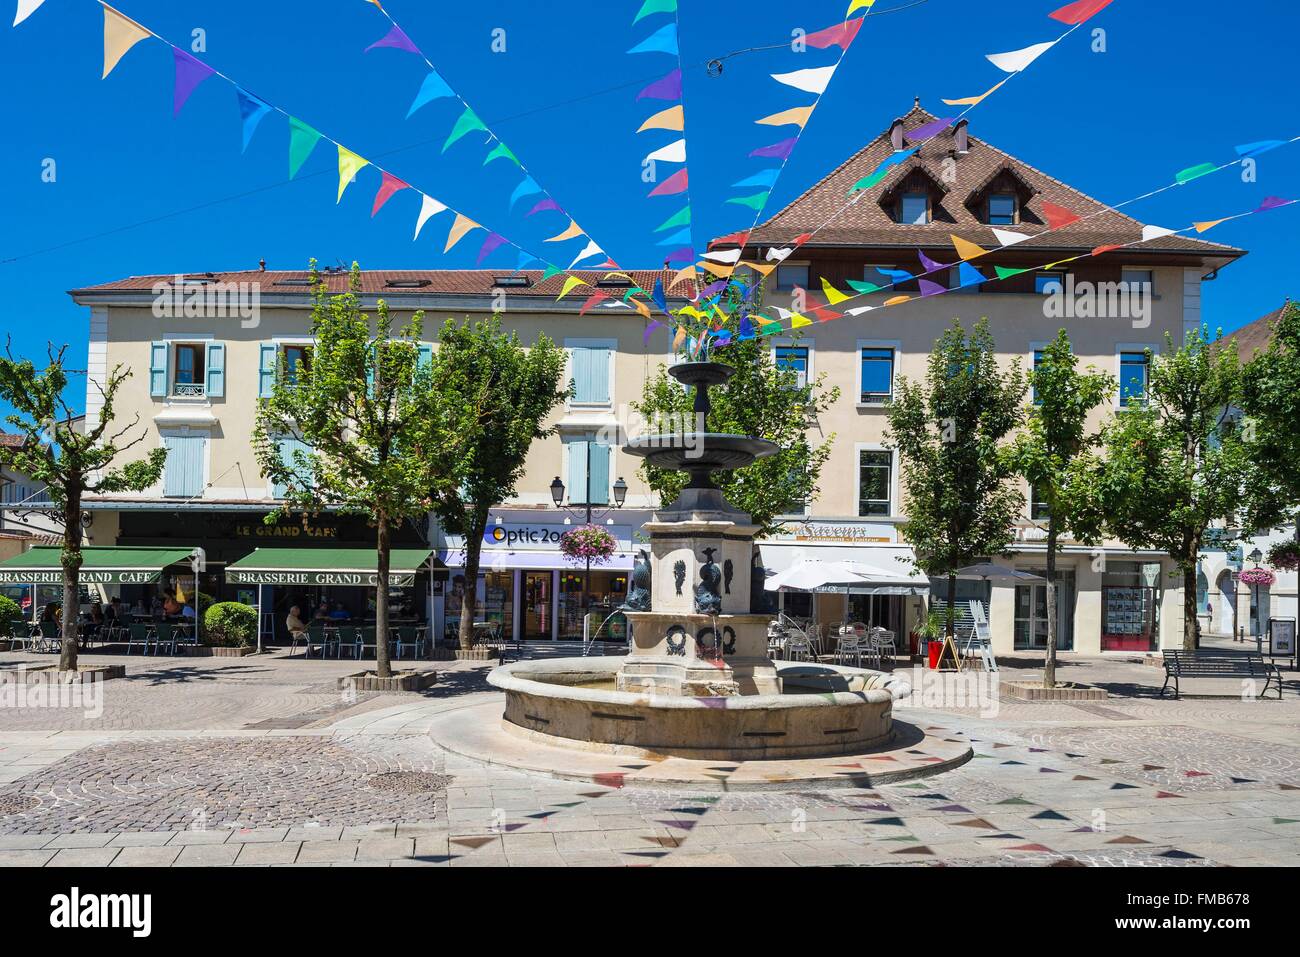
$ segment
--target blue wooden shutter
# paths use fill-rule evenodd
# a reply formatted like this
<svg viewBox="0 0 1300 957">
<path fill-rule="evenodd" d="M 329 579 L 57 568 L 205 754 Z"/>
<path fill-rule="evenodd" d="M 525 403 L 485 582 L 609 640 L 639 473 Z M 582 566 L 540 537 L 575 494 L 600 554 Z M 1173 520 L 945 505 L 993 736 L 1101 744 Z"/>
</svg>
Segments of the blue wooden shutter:
<svg viewBox="0 0 1300 957">
<path fill-rule="evenodd" d="M 581 403 L 595 403 L 608 402 L 610 398 L 609 381 L 610 349 L 601 347 L 573 347 L 572 355 L 573 378 L 575 385 L 575 395 L 573 401 Z"/>
<path fill-rule="evenodd" d="M 168 364 L 169 349 L 165 341 L 153 341 L 150 347 L 150 393 L 152 397 L 165 397 L 167 393 L 169 375 Z"/>
<path fill-rule="evenodd" d="M 588 446 L 588 454 L 591 474 L 590 485 L 591 493 L 590 504 L 599 505 L 609 505 L 610 477 L 610 456 L 611 450 L 608 445 L 591 442 Z"/>
<path fill-rule="evenodd" d="M 290 437 L 279 439 L 277 445 L 280 461 L 287 467 L 294 468 L 298 464 L 294 453 L 301 452 L 305 454 L 310 453 L 310 446 L 305 442 L 299 439 Z M 287 486 L 277 482 L 273 487 L 272 494 L 274 498 L 283 499 L 287 493 Z"/>
<path fill-rule="evenodd" d="M 418 345 L 418 368 L 426 368 L 432 364 L 433 347 L 432 344 L 422 343 Z"/>
<path fill-rule="evenodd" d="M 225 345 L 218 343 L 212 343 L 207 346 L 206 355 L 206 394 L 210 397 L 223 397 L 225 382 Z"/>
<path fill-rule="evenodd" d="M 569 453 L 568 486 L 568 498 L 570 503 L 586 503 L 586 489 L 588 450 L 589 443 L 585 441 L 569 441 L 567 445 Z"/>
<path fill-rule="evenodd" d="M 269 343 L 264 343 L 260 345 L 259 374 L 259 389 L 258 394 L 260 398 L 267 398 L 272 395 L 277 369 L 277 359 L 278 351 L 276 345 Z"/>
<path fill-rule="evenodd" d="M 168 452 L 164 474 L 164 496 L 191 497 L 201 494 L 203 490 L 204 455 L 206 448 L 206 437 L 199 435 L 164 435 L 164 442 Z"/>
</svg>

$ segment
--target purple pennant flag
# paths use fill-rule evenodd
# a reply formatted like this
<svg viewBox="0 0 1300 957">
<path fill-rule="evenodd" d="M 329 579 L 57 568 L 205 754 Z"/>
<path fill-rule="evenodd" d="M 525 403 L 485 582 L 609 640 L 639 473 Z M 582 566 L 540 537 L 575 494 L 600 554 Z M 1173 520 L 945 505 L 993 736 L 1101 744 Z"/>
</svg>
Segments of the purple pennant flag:
<svg viewBox="0 0 1300 957">
<path fill-rule="evenodd" d="M 729 284 L 727 280 L 720 280 L 704 287 L 700 292 L 702 296 L 711 296 L 715 293 L 719 292 L 726 288 Z"/>
<path fill-rule="evenodd" d="M 657 320 L 652 320 L 643 333 L 643 344 L 648 345 L 654 330 L 663 324 Z"/>
<path fill-rule="evenodd" d="M 506 238 L 494 232 L 488 235 L 483 244 L 479 252 L 476 265 L 482 265 L 484 259 L 495 250 L 507 242 Z"/>
<path fill-rule="evenodd" d="M 677 68 L 661 79 L 650 84 L 640 91 L 636 97 L 638 101 L 645 98 L 662 100 L 677 101 L 682 99 L 682 72 Z"/>
<path fill-rule="evenodd" d="M 771 145 L 759 148 L 749 153 L 749 157 L 756 157 L 771 158 L 783 160 L 787 159 L 791 153 L 797 141 L 797 137 L 793 137 Z"/>
<path fill-rule="evenodd" d="M 923 267 L 923 271 L 922 275 L 925 275 L 949 268 L 951 264 L 946 264 L 940 263 L 930 258 L 922 252 L 918 251 L 918 255 Z"/>
<path fill-rule="evenodd" d="M 946 287 L 937 283 L 927 280 L 921 278 L 918 282 L 922 297 L 926 297 L 943 294 L 947 291 Z"/>
<path fill-rule="evenodd" d="M 175 78 L 174 91 L 174 116 L 178 116 L 190 96 L 200 83 L 213 74 L 213 69 L 182 50 L 174 47 Z"/>
<path fill-rule="evenodd" d="M 665 260 L 669 263 L 688 263 L 693 261 L 695 257 L 695 251 L 693 247 L 687 246 L 678 249 L 668 254 Z"/>
<path fill-rule="evenodd" d="M 1270 196 L 1265 198 L 1257 210 L 1255 210 L 1256 213 L 1270 210 L 1282 207 L 1297 202 L 1294 200 L 1289 200 L 1274 196 Z"/>
<path fill-rule="evenodd" d="M 907 140 L 914 142 L 930 139 L 938 134 L 953 122 L 952 118 L 943 118 L 924 125 L 904 134 Z"/>
<path fill-rule="evenodd" d="M 563 212 L 563 210 L 555 200 L 548 198 L 540 201 L 525 215 L 527 217 L 546 210 L 553 210 Z"/>
<path fill-rule="evenodd" d="M 400 27 L 394 24 L 388 34 L 365 49 L 364 53 L 379 47 L 388 47 L 406 51 L 421 56 L 421 52 Z"/>
</svg>

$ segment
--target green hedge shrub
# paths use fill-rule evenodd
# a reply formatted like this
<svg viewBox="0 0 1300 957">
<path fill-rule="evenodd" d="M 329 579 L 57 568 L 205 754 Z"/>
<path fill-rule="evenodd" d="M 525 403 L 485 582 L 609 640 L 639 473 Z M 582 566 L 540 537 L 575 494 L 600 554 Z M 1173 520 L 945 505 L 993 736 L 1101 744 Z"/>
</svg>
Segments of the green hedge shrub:
<svg viewBox="0 0 1300 957">
<path fill-rule="evenodd" d="M 254 644 L 256 636 L 257 612 L 253 607 L 237 602 L 221 602 L 210 605 L 204 613 L 205 640 L 207 644 L 232 647 L 248 647 Z"/>
</svg>

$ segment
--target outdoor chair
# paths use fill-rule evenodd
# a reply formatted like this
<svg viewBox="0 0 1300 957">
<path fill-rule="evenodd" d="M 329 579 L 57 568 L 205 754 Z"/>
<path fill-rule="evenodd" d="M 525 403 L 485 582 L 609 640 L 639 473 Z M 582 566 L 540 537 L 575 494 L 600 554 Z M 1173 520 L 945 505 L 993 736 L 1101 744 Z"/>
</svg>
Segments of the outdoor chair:
<svg viewBox="0 0 1300 957">
<path fill-rule="evenodd" d="M 858 635 L 851 631 L 839 636 L 834 658 L 837 665 L 852 665 L 860 668 L 862 664 L 862 643 Z"/>
<path fill-rule="evenodd" d="M 784 659 L 788 661 L 804 661 L 815 660 L 812 643 L 807 635 L 801 632 L 791 632 L 786 638 L 784 646 Z"/>
<path fill-rule="evenodd" d="M 361 628 L 353 626 L 340 626 L 336 631 L 334 643 L 336 647 L 336 658 L 341 658 L 344 647 L 348 647 L 352 656 L 357 659 L 361 658 L 362 640 Z"/>
<path fill-rule="evenodd" d="M 308 630 L 306 634 L 296 633 L 292 634 L 290 653 L 292 656 L 300 639 L 304 642 L 304 658 L 310 658 L 313 648 L 319 648 L 321 659 L 326 657 L 328 647 L 331 642 L 329 635 L 324 625 L 308 625 Z"/>
<path fill-rule="evenodd" d="M 396 626 L 389 630 L 394 637 L 395 657 L 401 659 L 405 646 L 412 648 L 412 658 L 418 658 L 421 641 L 418 634 L 418 629 L 414 626 Z"/>
<path fill-rule="evenodd" d="M 156 635 L 154 648 L 154 652 L 157 656 L 163 653 L 165 647 L 172 656 L 177 653 L 178 643 L 185 637 L 185 633 L 189 630 L 186 625 L 164 625 Z"/>
<path fill-rule="evenodd" d="M 57 653 L 61 651 L 62 638 L 60 622 L 44 621 L 39 624 L 40 642 L 38 650 L 44 652 Z"/>
<path fill-rule="evenodd" d="M 31 627 L 28 622 L 18 619 L 7 622 L 6 630 L 10 644 L 10 650 L 15 650 L 20 642 L 26 651 L 32 642 Z"/>
<path fill-rule="evenodd" d="M 877 626 L 871 632 L 870 637 L 872 656 L 877 662 L 879 667 L 883 667 L 885 658 L 889 657 L 891 666 L 897 654 L 895 634 Z"/>
<path fill-rule="evenodd" d="M 138 645 L 142 647 L 142 654 L 148 655 L 151 642 L 156 641 L 157 635 L 156 627 L 148 624 L 133 624 L 129 627 L 126 654 L 130 656 L 132 648 Z"/>
<path fill-rule="evenodd" d="M 361 627 L 354 630 L 358 633 L 357 646 L 358 657 L 377 657 L 377 640 L 376 629 L 373 627 Z M 370 649 L 371 655 L 366 654 L 366 649 Z"/>
</svg>

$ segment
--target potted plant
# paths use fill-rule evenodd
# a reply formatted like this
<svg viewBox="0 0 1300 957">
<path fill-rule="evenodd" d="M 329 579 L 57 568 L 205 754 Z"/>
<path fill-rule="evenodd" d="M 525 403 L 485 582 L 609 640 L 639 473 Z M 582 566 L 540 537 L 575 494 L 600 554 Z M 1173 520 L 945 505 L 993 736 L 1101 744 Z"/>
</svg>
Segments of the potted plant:
<svg viewBox="0 0 1300 957">
<path fill-rule="evenodd" d="M 1253 586 L 1270 586 L 1275 583 L 1276 577 L 1272 571 L 1266 568 L 1260 567 L 1255 567 L 1241 572 L 1239 578 L 1242 583 Z"/>
<path fill-rule="evenodd" d="M 593 564 L 601 564 L 608 561 L 617 550 L 617 539 L 607 530 L 597 525 L 589 524 L 566 531 L 560 536 L 559 545 L 561 553 L 570 560 L 578 563 L 589 561 Z"/>
<path fill-rule="evenodd" d="M 1268 564 L 1278 569 L 1289 571 L 1300 569 L 1300 542 L 1294 538 L 1274 544 L 1270 549 L 1267 558 Z"/>
</svg>

